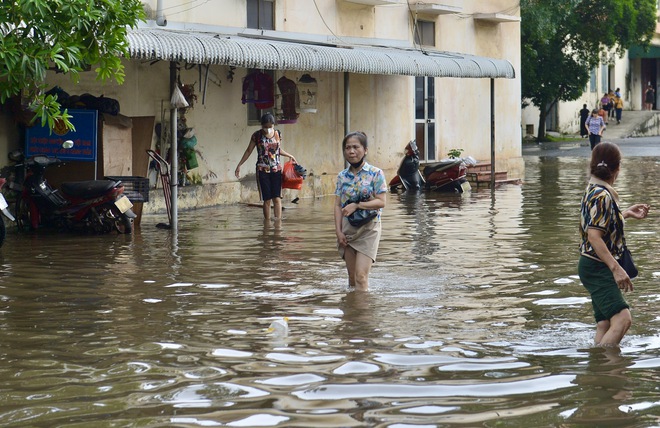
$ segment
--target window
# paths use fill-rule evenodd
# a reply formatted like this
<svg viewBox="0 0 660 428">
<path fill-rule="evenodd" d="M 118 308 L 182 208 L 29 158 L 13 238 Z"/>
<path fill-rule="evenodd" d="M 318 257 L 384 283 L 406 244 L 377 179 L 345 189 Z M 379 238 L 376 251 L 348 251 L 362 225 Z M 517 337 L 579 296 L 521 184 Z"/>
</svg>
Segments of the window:
<svg viewBox="0 0 660 428">
<path fill-rule="evenodd" d="M 431 46 L 435 46 L 435 23 L 431 21 L 416 21 L 415 25 L 414 40 L 415 44 L 420 45 Z"/>
<path fill-rule="evenodd" d="M 267 30 L 275 30 L 274 21 L 274 0 L 247 0 L 247 27 L 249 28 Z"/>
<path fill-rule="evenodd" d="M 590 80 L 590 92 L 597 92 L 597 80 L 596 69 L 592 69 L 591 71 Z"/>
</svg>

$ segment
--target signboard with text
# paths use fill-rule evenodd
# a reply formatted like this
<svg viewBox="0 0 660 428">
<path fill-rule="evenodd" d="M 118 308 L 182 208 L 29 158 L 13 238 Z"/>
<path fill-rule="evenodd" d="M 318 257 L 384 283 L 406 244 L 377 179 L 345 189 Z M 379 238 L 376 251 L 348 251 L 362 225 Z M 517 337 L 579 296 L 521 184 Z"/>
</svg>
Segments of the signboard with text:
<svg viewBox="0 0 660 428">
<path fill-rule="evenodd" d="M 26 129 L 25 153 L 27 157 L 38 155 L 54 156 L 62 160 L 81 161 L 96 161 L 97 149 L 98 111 L 92 110 L 71 109 L 67 112 L 74 117 L 70 119 L 76 130 L 71 132 L 63 126 L 61 122 L 57 123 L 51 133 L 48 126 L 42 127 L 37 125 Z M 61 146 L 68 140 L 74 141 L 73 147 L 65 149 Z"/>
</svg>

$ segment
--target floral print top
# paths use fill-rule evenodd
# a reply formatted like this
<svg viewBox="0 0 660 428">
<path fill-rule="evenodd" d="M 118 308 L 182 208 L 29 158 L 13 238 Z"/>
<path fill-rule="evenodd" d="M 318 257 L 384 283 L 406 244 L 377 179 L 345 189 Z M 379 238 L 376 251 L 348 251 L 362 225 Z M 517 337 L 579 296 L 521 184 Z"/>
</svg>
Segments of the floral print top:
<svg viewBox="0 0 660 428">
<path fill-rule="evenodd" d="M 365 162 L 360 170 L 355 176 L 348 168 L 340 172 L 338 175 L 335 195 L 339 196 L 342 207 L 348 200 L 369 199 L 373 199 L 375 195 L 387 192 L 387 185 L 383 171 L 376 167 Z M 379 208 L 379 218 L 382 210 Z"/>
<path fill-rule="evenodd" d="M 581 205 L 581 218 L 580 233 L 581 237 L 580 254 L 596 260 L 600 260 L 596 254 L 588 239 L 588 228 L 594 228 L 604 231 L 603 239 L 610 253 L 617 259 L 620 257 L 623 251 L 623 237 L 624 219 L 619 209 L 615 209 L 617 195 L 615 190 L 606 183 L 595 178 L 592 178 L 584 194 Z"/>
<path fill-rule="evenodd" d="M 251 139 L 251 143 L 254 142 L 257 150 L 257 170 L 265 172 L 277 172 L 282 170 L 282 165 L 280 159 L 281 132 L 276 129 L 277 139 L 274 134 L 272 138 L 266 137 L 260 129 L 252 134 Z"/>
</svg>

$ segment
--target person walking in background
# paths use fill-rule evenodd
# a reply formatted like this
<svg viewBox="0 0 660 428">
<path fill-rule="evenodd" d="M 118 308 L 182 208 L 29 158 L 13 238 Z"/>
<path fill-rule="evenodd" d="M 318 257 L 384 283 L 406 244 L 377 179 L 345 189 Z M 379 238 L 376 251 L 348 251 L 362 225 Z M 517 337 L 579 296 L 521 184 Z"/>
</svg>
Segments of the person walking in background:
<svg viewBox="0 0 660 428">
<path fill-rule="evenodd" d="M 608 118 L 611 105 L 610 104 L 610 99 L 608 93 L 605 93 L 601 99 L 600 102 L 602 108 L 605 112 L 604 117 L 603 116 L 606 125 L 608 122 Z"/>
<path fill-rule="evenodd" d="M 591 115 L 585 122 L 585 128 L 588 132 L 591 149 L 593 150 L 596 145 L 600 142 L 603 132 L 605 128 L 605 123 L 603 117 L 599 114 L 599 110 L 593 109 Z"/>
<path fill-rule="evenodd" d="M 612 120 L 615 116 L 615 103 L 614 101 L 615 95 L 614 91 L 610 90 L 609 89 L 608 96 L 609 100 L 608 117 L 608 121 L 610 117 Z"/>
<path fill-rule="evenodd" d="M 618 207 L 618 195 L 613 186 L 620 170 L 621 156 L 619 148 L 614 143 L 604 142 L 595 147 L 592 151 L 590 166 L 591 177 L 581 202 L 580 232 L 581 238 L 578 272 L 581 282 L 591 295 L 594 316 L 596 321 L 595 345 L 605 347 L 618 346 L 632 323 L 630 307 L 621 293 L 633 290 L 633 285 L 627 272 L 619 263 L 625 246 L 624 231 L 624 219 L 629 218 L 643 219 L 647 217 L 650 207 L 646 204 L 636 204 L 622 212 Z"/>
<path fill-rule="evenodd" d="M 615 108 L 617 124 L 620 124 L 621 122 L 623 106 L 624 106 L 623 99 L 619 96 L 615 95 L 614 100 L 614 108 Z"/>
<path fill-rule="evenodd" d="M 281 193 L 282 187 L 282 166 L 279 155 L 283 155 L 291 159 L 293 163 L 297 163 L 295 158 L 281 148 L 281 132 L 274 128 L 275 120 L 273 114 L 267 113 L 261 117 L 261 129 L 254 132 L 244 153 L 235 170 L 235 177 L 240 179 L 240 166 L 248 159 L 256 146 L 257 149 L 257 182 L 261 198 L 263 202 L 263 214 L 266 221 L 270 221 L 271 207 L 271 200 L 273 203 L 275 220 L 282 219 Z"/>
<path fill-rule="evenodd" d="M 591 111 L 587 108 L 587 104 L 583 104 L 583 108 L 579 111 L 580 121 L 580 136 L 583 138 L 588 138 L 589 133 L 587 128 L 585 126 L 586 121 L 589 116 L 590 112 Z"/>
<path fill-rule="evenodd" d="M 649 110 L 649 111 L 654 109 L 655 99 L 655 91 L 652 86 L 650 81 L 649 83 L 645 93 L 645 110 Z"/>
<path fill-rule="evenodd" d="M 368 164 L 365 160 L 368 150 L 367 136 L 361 132 L 353 132 L 346 135 L 342 142 L 342 149 L 345 161 L 351 165 L 338 174 L 335 194 L 334 217 L 339 254 L 345 261 L 348 274 L 348 286 L 358 291 L 368 291 L 368 277 L 373 263 L 375 262 L 381 234 L 381 212 L 386 204 L 387 185 L 383 171 L 376 167 Z M 357 224 L 358 216 L 365 220 L 362 224 Z"/>
<path fill-rule="evenodd" d="M 598 110 L 598 115 L 603 119 L 603 123 L 606 125 L 608 124 L 607 115 L 607 111 L 603 108 L 605 107 L 601 105 L 599 109 Z"/>
</svg>

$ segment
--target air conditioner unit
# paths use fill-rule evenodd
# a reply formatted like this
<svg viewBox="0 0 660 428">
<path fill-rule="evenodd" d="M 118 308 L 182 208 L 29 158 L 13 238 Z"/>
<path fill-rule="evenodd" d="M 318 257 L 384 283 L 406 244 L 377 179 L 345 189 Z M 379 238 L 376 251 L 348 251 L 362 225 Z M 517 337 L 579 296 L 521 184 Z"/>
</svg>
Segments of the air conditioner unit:
<svg viewBox="0 0 660 428">
<path fill-rule="evenodd" d="M 343 0 L 350 3 L 351 3 L 367 5 L 375 6 L 384 5 L 395 5 L 402 4 L 402 0 Z"/>
</svg>

